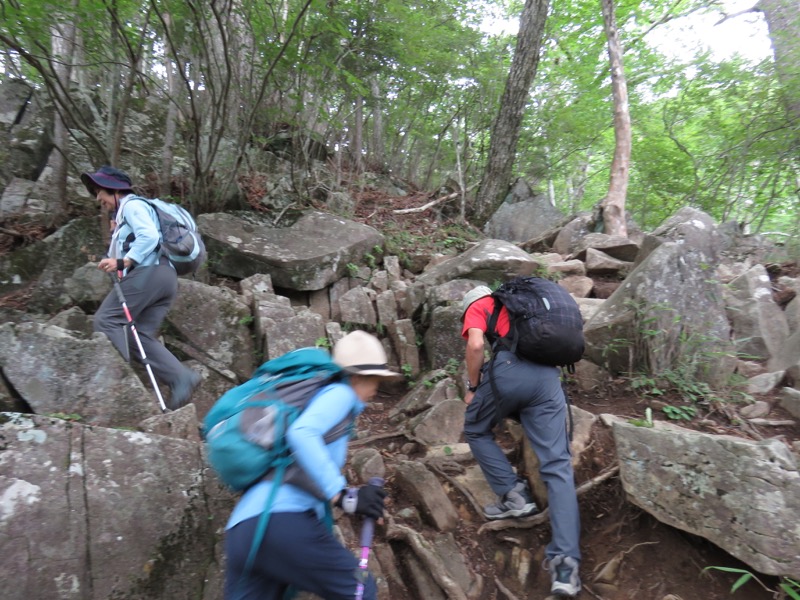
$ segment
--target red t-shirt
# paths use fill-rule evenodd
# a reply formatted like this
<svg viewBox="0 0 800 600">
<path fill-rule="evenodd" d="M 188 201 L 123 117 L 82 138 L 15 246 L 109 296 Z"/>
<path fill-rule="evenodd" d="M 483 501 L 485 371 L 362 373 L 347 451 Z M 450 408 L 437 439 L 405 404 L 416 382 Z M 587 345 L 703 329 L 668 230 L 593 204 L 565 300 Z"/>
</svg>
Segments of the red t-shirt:
<svg viewBox="0 0 800 600">
<path fill-rule="evenodd" d="M 462 333 L 464 339 L 468 339 L 468 330 L 472 328 L 479 329 L 487 334 L 488 322 L 494 310 L 494 299 L 490 296 L 486 296 L 472 303 L 464 314 Z M 509 331 L 510 326 L 508 313 L 505 307 L 501 307 L 497 322 L 496 328 L 497 332 L 501 337 L 506 335 Z"/>
</svg>

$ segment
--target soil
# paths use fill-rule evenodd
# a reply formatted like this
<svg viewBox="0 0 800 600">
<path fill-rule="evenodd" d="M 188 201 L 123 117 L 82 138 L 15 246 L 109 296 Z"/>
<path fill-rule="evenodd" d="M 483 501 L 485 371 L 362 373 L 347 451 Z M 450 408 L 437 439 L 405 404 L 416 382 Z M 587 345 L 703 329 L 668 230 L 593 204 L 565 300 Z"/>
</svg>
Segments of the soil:
<svg viewBox="0 0 800 600">
<path fill-rule="evenodd" d="M 776 597 L 777 579 L 758 575 L 765 587 L 751 580 L 732 596 L 731 589 L 740 574 L 704 569 L 711 567 L 750 569 L 717 547 L 703 539 L 662 524 L 627 500 L 617 477 L 612 477 L 580 497 L 583 560 L 581 570 L 584 589 L 580 597 L 610 600 L 723 600 L 731 597 L 749 600 L 770 600 Z M 480 600 L 527 600 L 548 598 L 550 576 L 539 567 L 550 534 L 548 525 L 525 529 L 477 532 L 485 522 L 456 491 L 453 497 L 465 517 L 455 536 L 471 567 L 482 576 L 484 585 Z M 434 254 L 462 252 L 482 237 L 480 232 L 460 221 L 454 213 L 457 199 L 423 212 L 399 215 L 396 210 L 421 206 L 435 198 L 419 191 L 403 197 L 390 197 L 370 190 L 356 194 L 356 219 L 381 230 L 392 244 L 390 251 L 400 256 L 405 267 L 411 268 L 415 257 L 428 258 Z M 573 404 L 594 414 L 609 413 L 628 418 L 642 418 L 648 405 L 653 408 L 654 418 L 665 418 L 656 401 L 639 395 L 626 380 L 620 379 L 592 392 L 581 391 L 574 384 L 567 386 Z M 800 439 L 800 426 L 744 428 L 732 422 L 722 411 L 704 412 L 691 421 L 681 421 L 681 425 L 714 433 L 724 433 L 756 439 L 778 436 L 788 444 Z M 581 484 L 615 464 L 614 446 L 609 433 L 598 426 L 587 465 L 576 473 L 576 484 Z M 383 391 L 362 416 L 360 426 L 371 436 L 396 429 L 386 422 L 386 416 L 403 395 L 403 390 Z M 402 495 L 393 485 L 391 470 L 392 457 L 405 442 L 404 438 L 386 438 L 374 444 L 386 455 L 390 514 L 403 507 Z M 532 554 L 530 575 L 521 584 L 508 567 L 500 567 L 517 547 Z M 0 255 L 44 236 L 45 231 L 26 230 L 19 236 L 0 235 Z M 595 575 L 614 560 L 620 564 L 613 588 L 596 581 Z M 25 309 L 27 289 L 0 298 L 0 306 Z M 798 276 L 797 265 L 769 265 L 770 275 L 775 282 L 780 275 Z M 686 404 L 675 392 L 668 391 L 657 401 L 674 406 Z M 512 450 L 514 444 L 501 428 L 497 435 L 502 445 Z M 783 305 L 788 302 L 786 290 L 776 287 L 776 301 Z M 790 415 L 775 407 L 769 418 L 790 419 Z M 613 290 L 615 281 L 605 281 L 599 288 Z M 377 528 L 375 541 L 382 542 L 383 529 Z M 611 294 L 599 291 L 599 298 Z M 500 581 L 506 592 L 495 583 Z"/>
<path fill-rule="evenodd" d="M 618 477 L 614 476 L 579 497 L 582 526 L 581 538 L 583 591 L 579 597 L 609 600 L 721 600 L 731 598 L 750 600 L 773 600 L 779 582 L 777 578 L 756 574 L 766 588 L 751 580 L 732 596 L 731 589 L 741 574 L 705 569 L 712 566 L 752 571 L 749 567 L 706 540 L 661 523 L 626 499 Z M 451 497 L 463 518 L 455 536 L 469 565 L 483 577 L 484 589 L 479 600 L 538 600 L 549 598 L 550 576 L 540 567 L 545 546 L 550 538 L 549 525 L 478 532 L 485 521 L 457 491 L 451 491 Z M 574 384 L 567 387 L 572 404 L 595 414 L 610 413 L 619 416 L 641 418 L 647 406 L 653 408 L 654 419 L 661 419 L 657 405 L 635 393 L 626 380 L 620 379 L 599 390 L 583 393 Z M 706 414 L 680 425 L 694 429 L 755 439 L 778 436 L 789 443 L 800 438 L 800 426 L 758 427 L 746 432 L 720 414 Z M 596 424 L 584 467 L 576 472 L 576 483 L 580 485 L 616 464 L 615 452 L 609 429 Z M 382 392 L 367 409 L 359 425 L 364 435 L 371 436 L 397 429 L 385 421 L 385 416 L 403 394 Z M 387 462 L 388 513 L 392 514 L 407 506 L 401 491 L 394 487 L 391 472 L 392 457 L 405 442 L 404 438 L 389 438 L 376 442 Z M 502 564 L 506 564 L 516 547 L 531 552 L 530 574 L 524 583 L 517 581 L 514 570 L 498 565 L 497 556 L 504 557 Z M 612 586 L 594 579 L 601 569 L 616 561 L 620 564 Z M 512 452 L 510 460 L 515 461 L 517 448 L 502 424 L 497 431 L 498 442 Z M 769 417 L 778 420 L 791 419 L 790 415 L 776 407 Z M 667 394 L 658 401 L 679 405 L 684 403 L 678 396 Z M 380 527 L 376 532 L 376 541 L 385 541 Z M 506 591 L 501 591 L 496 583 L 499 579 Z M 407 600 L 426 600 L 411 595 Z"/>
<path fill-rule="evenodd" d="M 733 594 L 732 587 L 742 574 L 706 568 L 719 567 L 752 571 L 749 567 L 707 540 L 663 524 L 627 500 L 618 477 L 612 477 L 579 498 L 582 526 L 581 538 L 583 590 L 579 597 L 612 600 L 721 600 L 726 599 L 773 600 L 779 582 L 778 578 L 756 574 L 763 586 L 752 579 Z M 550 533 L 548 524 L 528 529 L 477 532 L 485 522 L 456 491 L 452 498 L 462 515 L 467 515 L 456 534 L 459 546 L 473 569 L 482 576 L 485 585 L 480 600 L 528 600 L 549 598 L 549 574 L 539 568 Z M 460 223 L 447 203 L 423 212 L 398 215 L 395 210 L 422 206 L 435 198 L 422 192 L 395 199 L 369 190 L 358 197 L 356 218 L 382 231 L 388 237 L 400 230 L 413 236 L 416 251 L 430 256 L 437 253 L 462 252 L 482 237 L 480 232 Z M 572 404 L 595 414 L 609 413 L 626 418 L 642 418 L 648 405 L 652 410 L 654 419 L 666 420 L 661 406 L 683 406 L 688 403 L 675 391 L 668 390 L 656 400 L 636 392 L 627 379 L 619 379 L 603 388 L 584 393 L 574 384 L 567 386 Z M 746 426 L 731 421 L 723 410 L 701 410 L 693 420 L 679 422 L 682 426 L 717 434 L 737 435 L 750 439 L 777 437 L 789 444 L 800 439 L 800 425 L 776 427 Z M 576 485 L 587 481 L 617 463 L 611 433 L 596 425 L 587 465 L 576 473 Z M 395 429 L 381 419 L 403 395 L 383 393 L 375 402 L 380 408 L 366 411 L 370 435 Z M 511 569 L 498 566 L 497 556 L 509 557 L 516 548 L 528 550 L 532 556 L 530 574 L 521 584 Z M 776 280 L 781 276 L 798 277 L 798 263 L 768 266 L 776 301 L 783 307 L 792 298 Z M 391 473 L 387 473 L 390 512 L 403 508 L 401 492 L 393 488 Z M 595 577 L 615 561 L 619 564 L 613 587 L 604 584 Z M 608 279 L 599 282 L 594 297 L 607 298 L 621 282 Z M 769 419 L 792 420 L 792 416 L 776 406 L 777 394 L 761 398 L 774 406 Z M 387 471 L 391 470 L 392 441 L 378 442 L 387 458 Z M 515 445 L 499 426 L 498 441 L 509 450 Z M 394 446 L 402 446 L 403 440 L 394 440 Z M 383 532 L 375 532 L 379 542 Z M 501 581 L 504 591 L 494 582 Z"/>
</svg>

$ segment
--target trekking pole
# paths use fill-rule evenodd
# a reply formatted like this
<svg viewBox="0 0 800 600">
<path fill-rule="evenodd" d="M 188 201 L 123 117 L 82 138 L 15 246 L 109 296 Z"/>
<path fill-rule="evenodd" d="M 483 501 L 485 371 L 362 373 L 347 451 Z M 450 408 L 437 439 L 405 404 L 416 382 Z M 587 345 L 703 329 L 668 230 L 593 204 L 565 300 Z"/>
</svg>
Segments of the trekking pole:
<svg viewBox="0 0 800 600">
<path fill-rule="evenodd" d="M 116 293 L 128 322 L 129 327 L 136 342 L 139 351 L 155 392 L 162 412 L 166 412 L 167 409 L 156 380 L 150 364 L 138 334 L 134 321 L 130 312 L 120 284 L 120 278 L 118 274 L 108 273 L 111 279 Z"/>
<path fill-rule="evenodd" d="M 360 575 L 360 580 L 357 586 L 355 600 L 362 600 L 364 591 L 364 582 L 366 581 L 369 555 L 373 537 L 375 521 L 370 518 L 365 517 L 360 537 L 361 555 L 359 563 Z M 379 477 L 371 477 L 367 483 L 381 488 L 385 481 Z"/>
</svg>

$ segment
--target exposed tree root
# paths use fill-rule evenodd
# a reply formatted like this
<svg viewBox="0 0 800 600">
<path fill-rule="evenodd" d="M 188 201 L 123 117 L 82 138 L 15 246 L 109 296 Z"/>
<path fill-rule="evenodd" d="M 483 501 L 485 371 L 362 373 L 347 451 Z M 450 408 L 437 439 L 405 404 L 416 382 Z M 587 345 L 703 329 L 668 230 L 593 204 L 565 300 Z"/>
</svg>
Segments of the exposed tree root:
<svg viewBox="0 0 800 600">
<path fill-rule="evenodd" d="M 423 536 L 412 529 L 403 525 L 396 524 L 393 519 L 389 517 L 386 532 L 387 539 L 400 540 L 406 542 L 418 558 L 427 568 L 430 574 L 444 592 L 449 600 L 468 600 L 466 594 L 456 582 L 451 578 L 445 566 L 429 543 Z"/>
<path fill-rule="evenodd" d="M 451 476 L 443 470 L 442 466 L 436 461 L 429 461 L 431 462 L 425 463 L 439 475 L 447 480 L 452 485 L 461 492 L 464 497 L 469 501 L 477 514 L 482 514 L 483 509 L 471 493 Z"/>
<path fill-rule="evenodd" d="M 495 584 L 500 592 L 509 600 L 520 600 L 513 593 L 504 586 L 498 578 L 494 579 Z"/>
</svg>

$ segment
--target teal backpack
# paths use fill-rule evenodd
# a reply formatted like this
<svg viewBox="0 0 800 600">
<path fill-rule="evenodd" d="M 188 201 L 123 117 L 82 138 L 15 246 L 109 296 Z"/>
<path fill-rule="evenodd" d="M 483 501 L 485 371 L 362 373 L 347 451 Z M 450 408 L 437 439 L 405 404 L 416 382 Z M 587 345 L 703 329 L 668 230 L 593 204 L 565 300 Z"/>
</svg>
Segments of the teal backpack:
<svg viewBox="0 0 800 600">
<path fill-rule="evenodd" d="M 286 444 L 285 433 L 318 391 L 324 386 L 342 379 L 345 374 L 325 350 L 314 348 L 301 348 L 262 364 L 250 380 L 230 390 L 220 397 L 205 417 L 203 431 L 209 462 L 223 482 L 234 491 L 243 491 L 266 477 L 296 484 L 319 497 L 320 493 L 296 465 Z M 353 417 L 349 417 L 325 435 L 326 444 L 349 432 Z"/>
<path fill-rule="evenodd" d="M 244 573 L 250 570 L 266 530 L 275 495 L 281 483 L 293 483 L 324 501 L 325 497 L 313 482 L 294 461 L 285 438 L 286 431 L 323 386 L 342 380 L 345 376 L 343 369 L 334 363 L 327 351 L 316 348 L 301 348 L 262 364 L 250 380 L 230 390 L 218 399 L 204 419 L 203 434 L 206 444 L 208 460 L 222 481 L 234 491 L 243 491 L 267 477 L 275 482 L 258 522 Z M 326 444 L 351 433 L 355 415 L 349 415 L 324 435 Z M 326 504 L 326 524 L 332 528 L 332 517 L 329 504 Z M 293 596 L 291 589 L 285 597 Z"/>
</svg>

